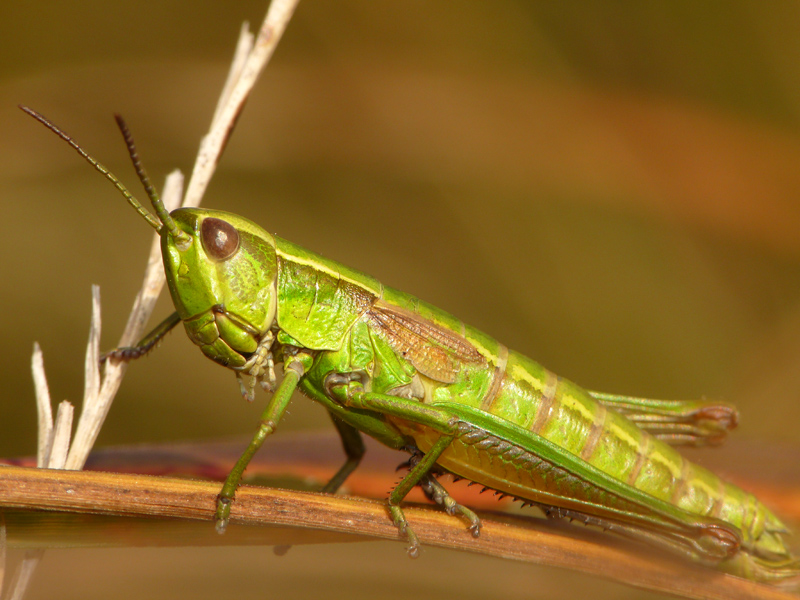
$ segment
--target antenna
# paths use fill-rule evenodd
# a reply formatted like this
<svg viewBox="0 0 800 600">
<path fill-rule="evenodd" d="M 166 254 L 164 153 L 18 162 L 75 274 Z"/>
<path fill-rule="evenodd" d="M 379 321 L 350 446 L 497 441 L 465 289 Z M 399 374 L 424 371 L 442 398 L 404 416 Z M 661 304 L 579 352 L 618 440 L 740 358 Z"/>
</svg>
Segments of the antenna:
<svg viewBox="0 0 800 600">
<path fill-rule="evenodd" d="M 136 151 L 133 139 L 124 121 L 117 114 L 116 119 L 125 139 L 127 147 L 135 168 L 156 211 L 158 218 L 151 213 L 135 198 L 118 178 L 103 165 L 90 155 L 70 136 L 41 114 L 26 106 L 20 105 L 19 108 L 42 124 L 66 142 L 99 172 L 112 182 L 129 203 L 156 231 L 160 232 L 165 225 L 179 246 L 191 241 L 191 237 L 186 233 L 180 230 L 168 213 L 146 174 Z"/>
</svg>

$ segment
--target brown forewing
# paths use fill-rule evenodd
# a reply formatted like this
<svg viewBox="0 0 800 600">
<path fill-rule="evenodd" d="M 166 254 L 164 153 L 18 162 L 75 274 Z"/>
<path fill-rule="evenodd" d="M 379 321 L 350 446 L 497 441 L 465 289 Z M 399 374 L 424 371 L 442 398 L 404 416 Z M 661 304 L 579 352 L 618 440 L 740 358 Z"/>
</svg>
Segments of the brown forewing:
<svg viewBox="0 0 800 600">
<path fill-rule="evenodd" d="M 436 381 L 444 383 L 454 383 L 461 363 L 478 364 L 485 364 L 485 359 L 471 343 L 462 336 L 412 312 L 398 307 L 377 303 L 367 311 L 367 316 L 375 327 L 387 340 L 394 349 L 399 352 L 422 374 Z"/>
</svg>

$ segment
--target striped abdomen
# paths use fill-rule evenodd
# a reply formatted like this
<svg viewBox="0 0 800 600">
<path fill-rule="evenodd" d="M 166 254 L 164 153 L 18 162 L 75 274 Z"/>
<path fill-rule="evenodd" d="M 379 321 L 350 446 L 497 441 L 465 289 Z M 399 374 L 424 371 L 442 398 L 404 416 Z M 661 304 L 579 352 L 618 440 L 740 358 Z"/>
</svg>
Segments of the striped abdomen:
<svg viewBox="0 0 800 600">
<path fill-rule="evenodd" d="M 582 388 L 557 376 L 523 355 L 501 349 L 494 362 L 495 367 L 491 384 L 480 398 L 450 398 L 449 402 L 456 401 L 509 422 L 530 434 L 541 437 L 620 482 L 694 515 L 721 519 L 742 531 L 742 547 L 780 555 L 787 552 L 781 539 L 773 533 L 783 530 L 783 525 L 752 495 L 723 481 L 706 469 L 690 462 L 674 449 L 639 428 L 626 418 L 592 399 Z M 558 500 L 570 498 L 608 507 L 616 510 L 647 515 L 648 506 L 585 480 L 560 473 L 558 464 L 531 464 L 533 470 L 544 469 L 547 473 L 526 473 L 515 456 L 511 462 L 487 441 L 470 444 L 468 439 L 462 437 L 439 463 L 458 472 L 471 463 L 478 468 L 471 473 L 459 473 L 516 496 L 548 504 L 548 493 Z M 569 503 L 553 502 L 562 506 Z"/>
</svg>

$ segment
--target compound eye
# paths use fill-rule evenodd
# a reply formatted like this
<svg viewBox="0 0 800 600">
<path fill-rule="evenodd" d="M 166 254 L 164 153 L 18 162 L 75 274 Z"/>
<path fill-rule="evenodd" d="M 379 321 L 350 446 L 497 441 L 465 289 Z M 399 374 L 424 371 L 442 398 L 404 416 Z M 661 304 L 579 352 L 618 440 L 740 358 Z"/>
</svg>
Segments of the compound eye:
<svg viewBox="0 0 800 600">
<path fill-rule="evenodd" d="M 202 242 L 207 254 L 214 260 L 221 261 L 226 260 L 235 254 L 239 246 L 239 235 L 236 229 L 226 221 L 212 217 L 204 218 L 201 228 Z"/>
</svg>

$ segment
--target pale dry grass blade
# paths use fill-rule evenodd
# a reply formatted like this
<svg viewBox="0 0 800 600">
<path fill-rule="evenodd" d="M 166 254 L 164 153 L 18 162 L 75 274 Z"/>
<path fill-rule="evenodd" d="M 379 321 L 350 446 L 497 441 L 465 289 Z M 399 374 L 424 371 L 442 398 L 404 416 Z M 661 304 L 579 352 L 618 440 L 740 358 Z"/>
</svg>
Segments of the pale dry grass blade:
<svg viewBox="0 0 800 600">
<path fill-rule="evenodd" d="M 88 385 L 74 441 L 64 468 L 74 470 L 82 468 L 94 444 L 127 368 L 127 364 L 121 361 L 117 362 L 107 361 L 103 372 L 102 381 L 99 385 Z M 138 293 L 119 344 L 121 346 L 132 346 L 142 335 L 164 283 L 164 276 L 161 258 L 160 237 L 155 233 L 151 247 L 142 287 Z M 87 349 L 87 377 L 92 378 L 99 377 L 99 371 L 93 371 L 89 364 L 91 354 L 94 366 L 99 365 L 100 312 L 99 289 L 95 292 L 93 287 L 93 301 L 92 324 L 90 328 L 90 340 Z M 179 206 L 184 177 L 177 171 L 169 175 L 166 182 L 162 199 L 169 211 Z"/>
<path fill-rule="evenodd" d="M 99 344 L 101 329 L 100 302 L 100 292 L 99 287 L 95 285 L 92 289 L 92 309 L 89 338 L 87 346 L 85 364 L 85 390 L 81 416 L 75 438 L 75 442 L 69 450 L 69 455 L 64 465 L 66 469 L 81 469 L 94 442 L 110 405 L 110 399 L 105 403 L 101 402 L 101 393 L 105 385 L 105 381 L 101 384 L 99 368 Z"/>
<path fill-rule="evenodd" d="M 43 356 L 40 346 L 35 341 L 31 365 L 33 376 L 37 408 L 38 426 L 37 461 L 37 467 L 44 467 L 49 459 L 53 428 L 52 407 L 49 389 L 44 369 Z"/>
<path fill-rule="evenodd" d="M 31 582 L 36 569 L 44 553 L 43 549 L 33 549 L 26 552 L 22 562 L 16 572 L 14 578 L 9 587 L 9 593 L 6 600 L 23 600 L 26 592 Z"/>
<path fill-rule="evenodd" d="M 188 186 L 183 206 L 198 206 L 214 172 L 220 156 L 236 122 L 237 118 L 259 75 L 271 57 L 297 5 L 300 0 L 274 0 L 270 5 L 267 15 L 260 29 L 255 41 L 242 65 L 238 65 L 240 59 L 238 51 L 225 89 L 230 89 L 227 99 L 221 109 L 217 110 L 209 133 L 203 138 Z M 249 43 L 243 37 L 251 35 L 243 30 L 238 47 L 243 48 Z M 229 83 L 235 79 L 235 83 Z"/>
<path fill-rule="evenodd" d="M 85 358 L 85 364 L 84 405 L 96 397 L 99 392 L 101 383 L 100 366 L 100 352 L 99 348 L 101 328 L 100 293 L 99 285 L 92 285 L 92 300 L 91 323 Z"/>
<path fill-rule="evenodd" d="M 73 417 L 74 410 L 72 404 L 67 401 L 62 401 L 59 405 L 57 412 L 52 443 L 52 448 L 49 461 L 47 467 L 53 469 L 64 469 L 68 456 Z"/>
<path fill-rule="evenodd" d="M 211 129 L 218 122 L 225 107 L 229 102 L 232 91 L 240 77 L 245 64 L 253 46 L 254 36 L 249 30 L 249 22 L 244 22 L 240 30 L 240 34 L 232 63 L 213 115 Z"/>
</svg>

